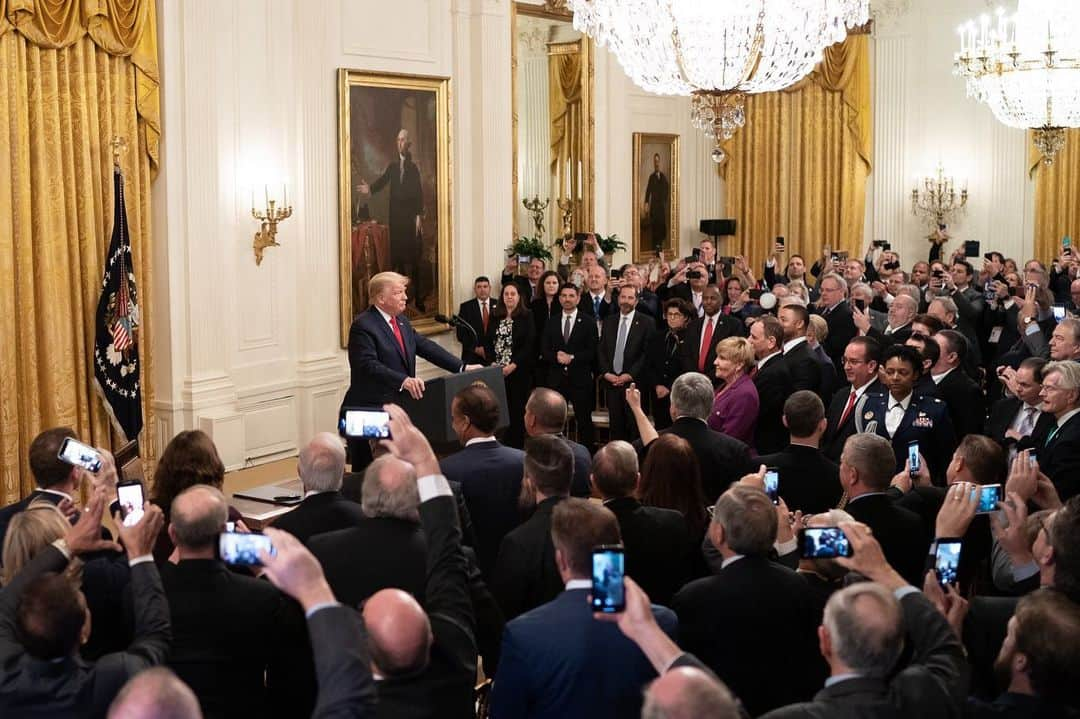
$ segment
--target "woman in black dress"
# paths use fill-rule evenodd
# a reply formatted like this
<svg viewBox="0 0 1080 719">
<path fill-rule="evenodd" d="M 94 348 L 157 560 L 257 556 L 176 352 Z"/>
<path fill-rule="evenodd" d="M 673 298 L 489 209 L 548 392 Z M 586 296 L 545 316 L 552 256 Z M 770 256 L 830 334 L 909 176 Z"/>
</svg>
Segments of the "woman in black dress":
<svg viewBox="0 0 1080 719">
<path fill-rule="evenodd" d="M 485 338 L 485 353 L 494 365 L 502 368 L 506 389 L 509 418 L 509 426 L 503 441 L 508 446 L 522 449 L 524 441 L 524 409 L 532 384 L 532 373 L 535 356 L 535 326 L 529 310 L 525 308 L 516 285 L 511 283 L 503 286 L 500 305 L 493 310 Z"/>
<path fill-rule="evenodd" d="M 540 294 L 529 306 L 535 326 L 535 330 L 534 386 L 543 386 L 547 380 L 547 363 L 543 360 L 541 339 L 548 319 L 560 313 L 561 307 L 558 300 L 559 290 L 563 282 L 555 271 L 547 270 L 539 277 Z"/>
<path fill-rule="evenodd" d="M 665 334 L 655 333 L 648 349 L 651 376 L 655 382 L 654 396 L 652 398 L 654 424 L 658 431 L 671 426 L 670 407 L 669 397 L 672 383 L 682 373 L 681 360 L 682 346 L 688 325 L 696 316 L 696 312 L 691 304 L 682 298 L 673 298 L 665 302 L 663 306 L 668 329 Z"/>
</svg>

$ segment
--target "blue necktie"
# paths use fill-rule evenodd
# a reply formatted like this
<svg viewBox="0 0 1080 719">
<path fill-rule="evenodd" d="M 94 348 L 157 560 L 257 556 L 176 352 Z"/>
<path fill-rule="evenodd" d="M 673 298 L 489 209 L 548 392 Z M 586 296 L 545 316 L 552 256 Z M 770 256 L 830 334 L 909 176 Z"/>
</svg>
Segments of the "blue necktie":
<svg viewBox="0 0 1080 719">
<path fill-rule="evenodd" d="M 594 306 L 594 316 L 599 317 L 599 312 L 601 300 L 600 298 L 594 298 L 593 302 Z"/>
</svg>

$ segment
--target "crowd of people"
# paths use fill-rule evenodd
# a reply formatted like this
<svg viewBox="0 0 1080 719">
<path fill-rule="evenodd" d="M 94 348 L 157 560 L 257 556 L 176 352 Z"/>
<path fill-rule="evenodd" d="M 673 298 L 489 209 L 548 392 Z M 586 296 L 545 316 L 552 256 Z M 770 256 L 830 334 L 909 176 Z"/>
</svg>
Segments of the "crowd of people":
<svg viewBox="0 0 1080 719">
<path fill-rule="evenodd" d="M 576 263 L 506 265 L 497 298 L 485 276 L 460 310 L 461 367 L 492 363 L 503 368 L 509 428 L 496 391 L 475 383 L 453 397 L 450 416 L 461 449 L 439 458 L 403 409 L 389 404 L 390 438 L 366 443 L 351 473 L 341 437 L 321 433 L 302 449 L 297 464 L 305 499 L 266 530 L 274 551 L 259 551 L 260 566 L 226 566 L 216 551 L 222 532 L 248 530 L 222 493 L 224 469 L 212 441 L 199 430 L 177 434 L 161 454 L 141 520 L 109 529 L 119 477 L 107 451 L 97 472 L 71 466 L 56 456 L 70 429 L 46 429 L 31 443 L 28 459 L 38 490 L 0 512 L 0 713 L 5 716 L 224 717 L 247 711 L 282 717 L 771 717 L 1080 717 L 1080 284 L 1077 262 L 1067 245 L 1049 267 L 1033 259 L 1021 267 L 998 252 L 902 267 L 899 255 L 875 243 L 861 260 L 828 251 L 811 263 L 777 243 L 759 278 L 742 258 L 720 258 L 708 239 L 687 259 L 613 268 L 591 242 Z M 593 549 L 614 545 L 624 556 L 623 611 L 594 613 L 590 603 Z"/>
</svg>

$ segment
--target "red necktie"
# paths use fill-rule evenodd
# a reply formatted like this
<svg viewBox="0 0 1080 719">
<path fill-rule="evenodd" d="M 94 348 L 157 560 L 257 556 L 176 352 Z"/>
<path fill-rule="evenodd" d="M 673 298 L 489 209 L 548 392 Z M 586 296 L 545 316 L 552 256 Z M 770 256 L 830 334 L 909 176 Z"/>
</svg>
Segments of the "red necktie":
<svg viewBox="0 0 1080 719">
<path fill-rule="evenodd" d="M 390 322 L 391 327 L 404 356 L 407 356 L 404 340 L 398 323 L 395 317 L 391 317 Z"/>
<path fill-rule="evenodd" d="M 850 394 L 840 420 L 838 426 L 842 426 L 845 422 L 853 408 L 856 401 L 857 392 L 853 389 Z"/>
<path fill-rule="evenodd" d="M 709 317 L 706 322 L 703 331 L 702 343 L 699 354 L 699 363 L 698 361 L 699 372 L 705 373 L 706 358 L 709 352 L 713 331 L 713 318 Z"/>
<path fill-rule="evenodd" d="M 489 318 L 489 314 L 487 302 L 486 301 L 482 303 L 482 323 L 484 332 L 486 333 L 488 328 Z"/>
</svg>

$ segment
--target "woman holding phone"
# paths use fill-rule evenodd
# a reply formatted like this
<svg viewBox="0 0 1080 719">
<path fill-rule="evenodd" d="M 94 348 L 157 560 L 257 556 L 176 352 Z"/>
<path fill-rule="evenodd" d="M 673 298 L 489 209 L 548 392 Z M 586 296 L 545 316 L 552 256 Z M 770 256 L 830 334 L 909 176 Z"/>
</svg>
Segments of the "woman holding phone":
<svg viewBox="0 0 1080 719">
<path fill-rule="evenodd" d="M 493 365 L 502 367 L 505 384 L 510 424 L 503 441 L 508 446 L 522 449 L 524 441 L 524 409 L 533 379 L 532 371 L 535 358 L 535 325 L 530 312 L 524 305 L 516 285 L 511 283 L 503 286 L 501 296 L 501 305 L 494 309 L 484 341 L 486 355 L 493 360 Z"/>
</svg>

